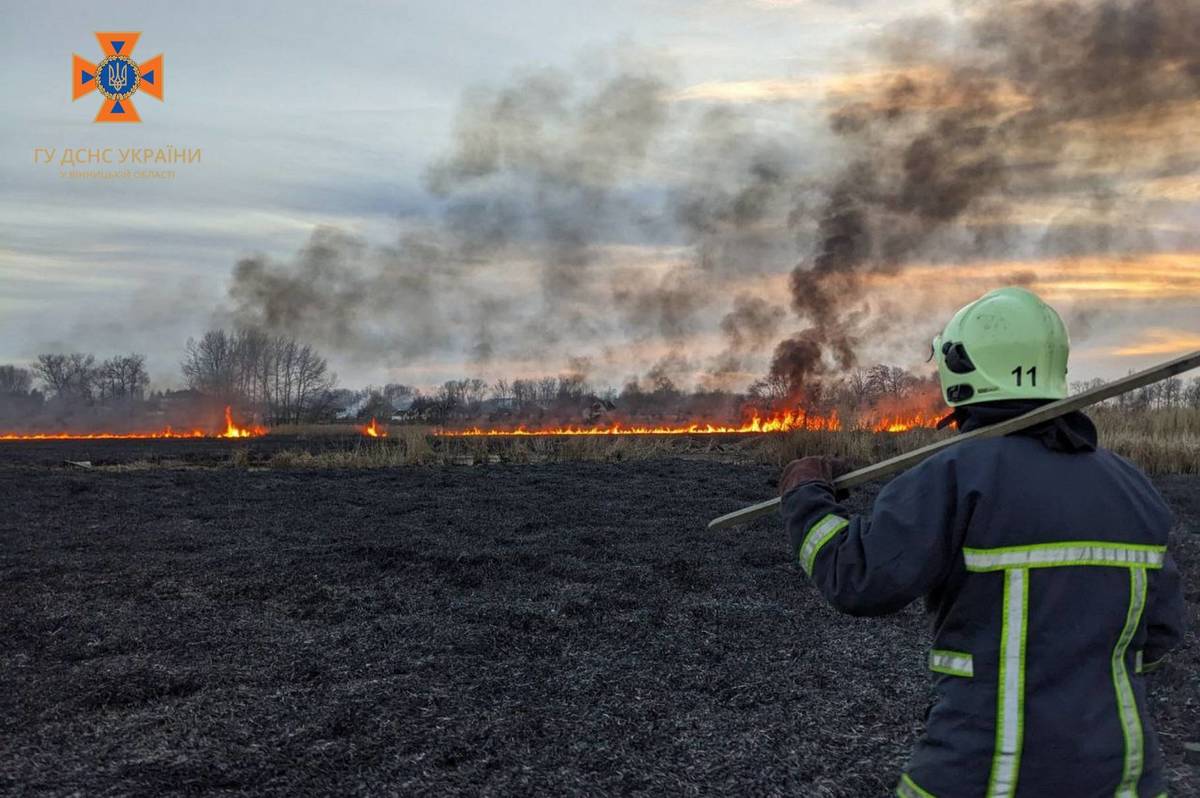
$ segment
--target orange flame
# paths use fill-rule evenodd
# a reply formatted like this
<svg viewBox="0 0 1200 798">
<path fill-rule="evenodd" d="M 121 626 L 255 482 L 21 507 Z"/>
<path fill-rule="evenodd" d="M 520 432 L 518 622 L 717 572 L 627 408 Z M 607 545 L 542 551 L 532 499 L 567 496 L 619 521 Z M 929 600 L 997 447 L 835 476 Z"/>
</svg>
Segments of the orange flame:
<svg viewBox="0 0 1200 798">
<path fill-rule="evenodd" d="M 31 433 L 25 434 L 7 433 L 0 434 L 0 440 L 92 440 L 125 439 L 203 438 L 208 436 L 199 428 L 188 431 L 177 431 L 168 426 L 162 430 L 153 432 L 113 433 L 102 432 L 96 433 Z"/>
<path fill-rule="evenodd" d="M 651 426 L 638 425 L 624 426 L 619 422 L 603 427 L 562 426 L 536 429 L 530 429 L 523 426 L 513 429 L 484 429 L 476 427 L 463 430 L 439 430 L 434 434 L 445 437 L 504 436 L 576 436 L 631 435 L 718 434 L 782 432 L 798 430 L 838 431 L 843 427 L 836 411 L 825 416 L 807 413 L 801 410 L 778 413 L 764 418 L 756 412 L 750 419 L 739 425 L 724 425 L 701 421 L 672 426 L 663 425 Z"/>
<path fill-rule="evenodd" d="M 233 422 L 231 407 L 227 406 L 224 412 L 224 429 L 212 434 L 198 428 L 187 430 L 176 430 L 169 426 L 159 431 L 133 432 L 126 433 L 104 432 L 0 433 L 0 441 L 74 440 L 158 439 L 201 438 L 213 437 L 222 438 L 245 438 L 265 435 L 268 431 L 265 427 L 257 426 L 240 427 Z"/>
<path fill-rule="evenodd" d="M 564 426 L 533 428 L 522 426 L 514 428 L 485 428 L 475 427 L 459 430 L 438 429 L 434 434 L 443 437 L 556 436 L 719 434 L 749 434 L 800 431 L 842 431 L 845 427 L 836 409 L 825 415 L 790 410 L 775 413 L 764 417 L 755 412 L 749 419 L 738 425 L 730 425 L 701 421 L 678 425 L 623 425 L 619 422 L 600 427 Z M 874 418 L 861 419 L 847 428 L 880 432 L 901 432 L 919 428 L 934 428 L 938 419 L 936 415 L 922 411 Z"/>
<path fill-rule="evenodd" d="M 217 437 L 228 438 L 243 438 L 260 436 L 267 434 L 267 429 L 260 426 L 239 427 L 234 423 L 230 406 L 226 406 L 224 413 L 225 425 L 224 431 L 220 432 Z"/>
<path fill-rule="evenodd" d="M 388 430 L 385 426 L 379 425 L 373 416 L 369 425 L 361 426 L 358 428 L 364 435 L 377 438 L 382 437 L 388 437 Z"/>
<path fill-rule="evenodd" d="M 939 418 L 936 414 L 929 414 L 918 411 L 909 415 L 903 416 L 896 415 L 883 417 L 873 421 L 869 428 L 875 432 L 902 432 L 917 428 L 935 428 Z"/>
</svg>

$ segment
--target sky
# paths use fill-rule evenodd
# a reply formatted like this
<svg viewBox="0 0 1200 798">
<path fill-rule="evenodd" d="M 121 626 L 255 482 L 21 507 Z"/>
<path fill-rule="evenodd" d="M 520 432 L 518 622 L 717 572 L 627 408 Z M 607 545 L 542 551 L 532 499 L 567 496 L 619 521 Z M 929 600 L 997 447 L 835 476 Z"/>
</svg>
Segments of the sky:
<svg viewBox="0 0 1200 798">
<path fill-rule="evenodd" d="M 9 77 L 0 86 L 0 363 L 27 364 L 44 351 L 145 352 L 156 387 L 180 387 L 179 364 L 187 340 L 214 326 L 254 321 L 314 343 L 347 386 L 401 382 L 426 387 L 460 376 L 511 377 L 585 370 L 595 383 L 615 385 L 665 367 L 679 384 L 741 386 L 770 369 L 776 342 L 815 323 L 788 276 L 819 252 L 831 193 L 845 165 L 878 141 L 850 140 L 832 130 L 831 110 L 876 98 L 884 84 L 940 70 L 936 55 L 879 44 L 886 37 L 970 23 L 969 3 L 796 0 L 616 1 L 135 3 L 5 3 L 1 33 Z M 956 307 L 991 288 L 1017 282 L 1059 307 L 1073 333 L 1072 378 L 1112 377 L 1200 346 L 1200 148 L 1187 140 L 1197 129 L 1196 98 L 1173 97 L 1170 118 L 1109 138 L 1084 129 L 1078 138 L 1130 149 L 1127 157 L 1096 162 L 1093 149 L 1056 148 L 1058 187 L 1017 196 L 1021 175 L 919 234 L 900 256 L 849 281 L 822 284 L 822 301 L 840 305 L 835 324 L 852 324 L 856 362 L 922 367 L 929 340 Z M 96 124 L 97 93 L 71 100 L 71 55 L 100 60 L 95 31 L 140 31 L 134 61 L 163 53 L 164 101 L 135 94 L 141 124 Z M 71 178 L 59 160 L 63 149 L 199 148 L 200 162 L 175 165 L 172 179 Z M 761 195 L 748 191 L 765 169 L 787 174 Z M 760 202 L 748 223 L 726 221 L 748 202 Z M 35 148 L 55 149 L 53 164 L 36 162 Z"/>
</svg>

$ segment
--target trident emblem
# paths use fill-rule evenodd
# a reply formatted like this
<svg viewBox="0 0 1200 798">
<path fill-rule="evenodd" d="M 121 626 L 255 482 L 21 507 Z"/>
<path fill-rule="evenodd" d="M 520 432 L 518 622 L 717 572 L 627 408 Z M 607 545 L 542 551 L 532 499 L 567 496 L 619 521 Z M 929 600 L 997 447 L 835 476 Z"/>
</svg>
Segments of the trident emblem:
<svg viewBox="0 0 1200 798">
<path fill-rule="evenodd" d="M 140 37 L 140 32 L 128 31 L 124 32 L 96 32 L 96 37 L 104 56 L 97 64 L 77 55 L 72 56 L 72 99 L 78 99 L 92 91 L 97 91 L 105 98 L 95 122 L 140 122 L 140 117 L 135 107 L 133 95 L 143 93 L 162 101 L 163 97 L 163 58 L 161 54 L 144 61 L 134 61 L 131 55 Z"/>
<path fill-rule="evenodd" d="M 109 64 L 107 68 L 107 77 L 109 85 L 118 93 L 124 89 L 127 83 L 128 77 L 128 67 L 126 63 L 117 61 L 119 62 Z"/>
</svg>

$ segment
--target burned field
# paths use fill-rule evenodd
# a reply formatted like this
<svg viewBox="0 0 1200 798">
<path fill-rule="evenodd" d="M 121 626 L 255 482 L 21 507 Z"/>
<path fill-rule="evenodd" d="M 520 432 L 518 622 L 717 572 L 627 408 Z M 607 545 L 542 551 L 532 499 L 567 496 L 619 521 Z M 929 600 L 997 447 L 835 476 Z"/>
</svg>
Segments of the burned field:
<svg viewBox="0 0 1200 798">
<path fill-rule="evenodd" d="M 0 643 L 0 792 L 62 794 L 196 792 L 429 794 L 710 793 L 873 796 L 888 792 L 922 723 L 929 695 L 924 659 L 927 631 L 919 606 L 883 619 L 851 619 L 830 611 L 787 560 L 782 532 L 774 519 L 720 535 L 703 531 L 711 516 L 772 494 L 775 469 L 692 459 L 294 471 L 202 467 L 82 470 L 59 466 L 63 459 L 145 460 L 149 451 L 193 465 L 224 460 L 236 442 L 22 443 L 0 449 L 3 621 Z M 1186 763 L 1183 745 L 1200 730 L 1200 648 L 1194 631 L 1167 669 L 1151 678 L 1151 695 L 1175 794 L 1200 793 L 1200 767 Z M 1169 475 L 1155 479 L 1178 515 L 1173 544 L 1185 576 L 1193 631 L 1200 623 L 1200 479 Z M 863 509 L 873 488 L 853 497 Z"/>
</svg>

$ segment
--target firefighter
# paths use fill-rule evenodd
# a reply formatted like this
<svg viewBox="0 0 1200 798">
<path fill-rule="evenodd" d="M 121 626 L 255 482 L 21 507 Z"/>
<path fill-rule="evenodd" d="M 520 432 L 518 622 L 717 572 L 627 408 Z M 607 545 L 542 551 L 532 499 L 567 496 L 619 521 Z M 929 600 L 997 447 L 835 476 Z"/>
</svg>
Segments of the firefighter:
<svg viewBox="0 0 1200 798">
<path fill-rule="evenodd" d="M 1097 446 L 1096 428 L 1084 414 L 1076 412 L 1006 437 L 972 441 L 942 451 L 883 487 L 869 514 L 852 515 L 832 487 L 841 465 L 824 457 L 808 457 L 790 462 L 781 479 L 782 512 L 794 556 L 827 600 L 841 612 L 863 616 L 891 614 L 923 596 L 933 624 L 933 642 L 928 657 L 937 695 L 896 791 L 903 798 L 975 796 L 1157 796 L 1165 794 L 1162 757 L 1147 706 L 1144 677 L 1182 637 L 1184 608 L 1179 572 L 1166 548 L 1171 514 L 1149 479 L 1129 461 Z M 958 311 L 933 343 L 944 400 L 954 409 L 948 418 L 962 433 L 1018 415 L 1067 394 L 1068 334 L 1057 312 L 1023 288 L 996 289 Z"/>
</svg>

